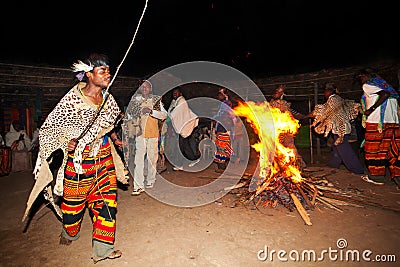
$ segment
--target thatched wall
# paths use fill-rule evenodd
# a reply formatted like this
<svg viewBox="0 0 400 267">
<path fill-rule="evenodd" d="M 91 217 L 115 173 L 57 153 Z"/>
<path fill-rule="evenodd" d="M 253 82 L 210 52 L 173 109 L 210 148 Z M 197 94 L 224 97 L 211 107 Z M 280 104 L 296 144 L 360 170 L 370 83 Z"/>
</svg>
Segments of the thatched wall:
<svg viewBox="0 0 400 267">
<path fill-rule="evenodd" d="M 33 116 L 44 115 L 51 110 L 60 99 L 77 81 L 70 69 L 58 68 L 46 66 L 32 66 L 0 63 L 0 131 L 4 132 L 7 128 L 3 113 L 9 108 L 30 108 Z M 324 100 L 322 87 L 325 82 L 335 82 L 339 87 L 343 97 L 358 100 L 361 95 L 361 86 L 354 82 L 353 76 L 356 71 L 367 66 L 353 66 L 348 68 L 332 69 L 324 69 L 316 72 L 267 77 L 258 77 L 253 79 L 268 100 L 276 86 L 280 84 L 286 84 L 286 99 L 292 102 L 293 107 L 302 112 L 308 112 L 309 105 L 314 106 L 316 99 L 318 103 Z M 125 107 L 138 86 L 139 82 L 143 77 L 128 77 L 118 76 L 112 86 L 111 91 L 121 108 Z M 400 69 L 400 63 L 396 61 L 375 62 L 368 66 L 376 69 L 380 75 L 397 88 L 399 83 L 398 78 L 398 73 Z M 198 96 L 216 97 L 216 86 L 208 84 L 191 84 L 184 87 L 184 94 L 188 99 Z M 170 96 L 166 95 L 165 99 L 168 106 Z M 317 100 L 315 96 L 316 88 L 318 93 Z M 248 92 L 249 96 L 256 92 Z"/>
</svg>

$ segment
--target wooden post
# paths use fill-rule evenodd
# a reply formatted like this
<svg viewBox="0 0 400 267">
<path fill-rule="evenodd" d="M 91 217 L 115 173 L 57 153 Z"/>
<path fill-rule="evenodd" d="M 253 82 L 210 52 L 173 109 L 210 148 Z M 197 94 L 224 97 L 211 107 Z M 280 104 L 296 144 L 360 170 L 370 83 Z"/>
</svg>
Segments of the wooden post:
<svg viewBox="0 0 400 267">
<path fill-rule="evenodd" d="M 317 149 L 316 147 L 317 153 L 317 158 L 316 163 L 319 163 L 319 159 L 321 158 L 320 139 L 318 136 L 316 139 L 316 143 Z M 315 82 L 314 87 L 314 104 L 315 106 L 318 102 L 318 84 L 319 83 Z M 312 140 L 311 141 L 312 143 Z"/>
<path fill-rule="evenodd" d="M 311 164 L 314 164 L 313 151 L 312 133 L 312 127 L 311 129 L 312 119 L 309 119 L 309 132 L 310 148 L 310 158 Z M 311 107 L 311 101 L 310 96 L 308 99 L 309 112 L 310 114 L 312 110 Z"/>
</svg>

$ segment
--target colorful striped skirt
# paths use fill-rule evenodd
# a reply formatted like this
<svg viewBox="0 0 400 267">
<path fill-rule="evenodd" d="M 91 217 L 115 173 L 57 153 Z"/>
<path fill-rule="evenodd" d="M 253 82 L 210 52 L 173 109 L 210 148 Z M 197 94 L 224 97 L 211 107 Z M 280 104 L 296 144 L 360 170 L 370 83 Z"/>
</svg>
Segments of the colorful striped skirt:
<svg viewBox="0 0 400 267">
<path fill-rule="evenodd" d="M 73 162 L 73 154 L 68 154 L 68 160 L 65 171 L 64 184 L 64 194 L 61 208 L 63 215 L 63 223 L 64 229 L 70 237 L 74 237 L 79 233 L 84 214 L 87 206 L 93 225 L 92 239 L 107 244 L 114 244 L 115 236 L 116 223 L 115 219 L 117 202 L 117 186 L 115 169 L 112 156 L 110 143 L 107 140 L 101 147 L 96 157 L 92 158 L 86 157 L 89 151 L 89 146 L 86 147 L 83 156 L 84 159 L 82 165 L 84 173 L 80 175 L 76 174 Z"/>
<path fill-rule="evenodd" d="M 386 172 L 386 166 L 389 166 L 391 178 L 400 177 L 400 161 L 399 157 L 400 137 L 400 128 L 398 124 L 390 123 L 386 123 L 382 132 L 378 132 L 378 123 L 367 123 L 365 131 L 365 142 L 364 146 L 365 156 L 365 162 L 368 168 L 369 173 L 374 176 L 385 176 Z"/>
<path fill-rule="evenodd" d="M 229 159 L 232 154 L 233 150 L 231 144 L 230 136 L 229 133 L 225 132 L 218 132 L 216 135 L 216 142 L 215 140 L 216 150 L 215 155 L 214 162 L 219 163 L 224 163 Z"/>
</svg>

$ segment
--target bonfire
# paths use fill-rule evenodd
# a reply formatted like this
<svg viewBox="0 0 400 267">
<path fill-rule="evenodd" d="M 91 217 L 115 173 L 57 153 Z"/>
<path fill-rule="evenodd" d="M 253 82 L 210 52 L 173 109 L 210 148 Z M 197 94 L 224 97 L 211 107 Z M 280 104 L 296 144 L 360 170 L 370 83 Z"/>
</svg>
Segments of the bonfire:
<svg viewBox="0 0 400 267">
<path fill-rule="evenodd" d="M 258 136 L 258 142 L 251 146 L 259 153 L 259 161 L 257 170 L 249 187 L 252 193 L 251 198 L 258 205 L 276 207 L 279 203 L 292 211 L 296 208 L 307 225 L 312 225 L 306 210 L 313 208 L 317 191 L 313 186 L 304 182 L 301 173 L 300 168 L 297 163 L 296 151 L 292 148 L 284 146 L 282 139 L 286 135 L 296 135 L 300 126 L 298 121 L 292 116 L 290 112 L 281 112 L 280 109 L 269 106 L 268 102 L 257 103 L 251 102 L 245 102 L 238 105 L 234 110 L 237 116 L 245 117 L 252 127 Z"/>
<path fill-rule="evenodd" d="M 250 102 L 240 102 L 233 112 L 238 116 L 245 117 L 252 127 L 258 138 L 257 142 L 251 146 L 259 153 L 259 160 L 257 168 L 251 179 L 246 178 L 234 188 L 240 189 L 248 185 L 244 195 L 247 200 L 242 202 L 253 203 L 257 206 L 275 207 L 282 205 L 292 211 L 297 210 L 307 226 L 312 224 L 307 210 L 313 210 L 318 202 L 339 212 L 344 212 L 339 206 L 353 206 L 357 207 L 370 206 L 400 212 L 399 208 L 386 205 L 376 202 L 375 196 L 369 196 L 358 189 L 353 187 L 343 188 L 337 188 L 325 178 L 330 174 L 319 168 L 314 170 L 310 168 L 301 171 L 296 156 L 295 147 L 286 147 L 283 141 L 286 135 L 296 136 L 300 126 L 298 121 L 288 112 L 282 112 L 278 109 L 270 106 L 268 102 L 256 103 Z"/>
</svg>

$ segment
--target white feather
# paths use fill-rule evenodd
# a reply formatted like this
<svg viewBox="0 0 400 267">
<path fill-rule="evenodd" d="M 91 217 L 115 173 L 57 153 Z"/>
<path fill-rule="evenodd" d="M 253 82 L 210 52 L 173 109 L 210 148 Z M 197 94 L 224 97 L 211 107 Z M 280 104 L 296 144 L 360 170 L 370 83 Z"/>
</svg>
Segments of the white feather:
<svg viewBox="0 0 400 267">
<path fill-rule="evenodd" d="M 72 68 L 73 72 L 82 72 L 80 71 L 88 72 L 93 70 L 93 66 L 92 64 L 88 65 L 83 62 L 79 60 L 78 61 L 77 63 L 73 63 Z"/>
</svg>

